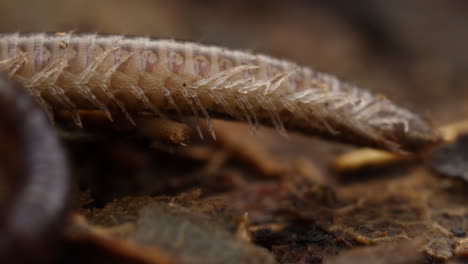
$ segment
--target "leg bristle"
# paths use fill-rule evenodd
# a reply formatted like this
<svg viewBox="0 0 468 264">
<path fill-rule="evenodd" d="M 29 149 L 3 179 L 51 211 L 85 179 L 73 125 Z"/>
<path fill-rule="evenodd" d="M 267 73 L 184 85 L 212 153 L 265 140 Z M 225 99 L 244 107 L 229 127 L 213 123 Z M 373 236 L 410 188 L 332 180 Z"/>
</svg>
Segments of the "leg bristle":
<svg viewBox="0 0 468 264">
<path fill-rule="evenodd" d="M 83 124 L 81 118 L 80 113 L 77 109 L 77 111 L 73 111 L 71 112 L 73 121 L 76 126 L 80 128 L 83 128 Z"/>
<path fill-rule="evenodd" d="M 275 128 L 276 128 L 280 135 L 285 136 L 287 135 L 286 131 L 280 118 L 277 112 L 278 112 L 271 100 L 262 95 L 257 95 L 256 97 L 257 101 L 268 114 Z"/>
<path fill-rule="evenodd" d="M 264 95 L 268 95 L 273 93 L 291 76 L 294 72 L 295 74 L 296 69 L 283 73 L 279 74 L 270 80 L 271 86 L 270 86 L 264 91 Z"/>
<path fill-rule="evenodd" d="M 103 52 L 98 56 L 81 72 L 76 81 L 75 84 L 79 86 L 82 85 L 87 84 L 94 74 L 96 74 L 96 70 L 104 61 L 111 53 L 112 49 L 108 49 Z"/>
<path fill-rule="evenodd" d="M 21 52 L 16 56 L 14 57 L 11 66 L 11 68 L 8 73 L 8 78 L 11 79 L 22 66 L 24 64 L 27 62 L 27 58 L 25 53 Z"/>
<path fill-rule="evenodd" d="M 141 87 L 134 85 L 129 86 L 130 90 L 137 99 L 144 104 L 145 107 L 155 115 L 160 117 L 164 117 L 164 116 L 154 103 L 153 104 L 145 94 L 144 90 L 140 88 Z"/>
<path fill-rule="evenodd" d="M 92 103 L 102 111 L 104 112 L 108 119 L 112 122 L 113 122 L 113 118 L 109 110 L 103 102 L 102 102 L 95 96 L 87 85 L 77 85 L 76 87 L 78 92 L 89 101 Z"/>
<path fill-rule="evenodd" d="M 196 126 L 197 132 L 198 130 L 199 135 L 202 140 L 204 139 L 204 136 L 201 129 L 199 122 L 199 118 L 198 109 L 197 110 L 194 103 L 192 100 L 192 96 L 188 90 L 183 88 L 181 88 L 182 95 L 191 109 L 195 118 Z"/>
<path fill-rule="evenodd" d="M 110 99 L 112 101 L 119 107 L 126 118 L 132 125 L 136 126 L 136 124 L 134 120 L 130 114 L 125 107 L 125 105 L 117 98 L 116 97 L 114 93 L 108 89 L 107 85 L 103 84 L 100 87 L 101 89 Z"/>
<path fill-rule="evenodd" d="M 191 98 L 193 101 L 198 107 L 202 112 L 206 119 L 208 127 L 209 132 L 213 139 L 216 140 L 216 137 L 215 132 L 213 128 L 212 122 L 208 112 L 204 106 L 203 106 L 196 93 L 191 90 L 187 91 L 190 93 L 191 93 Z"/>
<path fill-rule="evenodd" d="M 253 119 L 251 124 L 249 124 L 250 131 L 254 134 L 258 131 L 259 121 L 257 116 L 254 110 L 247 97 L 241 97 L 240 95 L 239 99 L 243 105 L 247 112 L 251 120 L 252 119 Z"/>
<path fill-rule="evenodd" d="M 30 94 L 39 105 L 45 112 L 50 123 L 53 125 L 55 124 L 55 121 L 53 109 L 43 98 L 40 93 L 41 92 L 33 91 L 32 89 L 28 88 Z"/>
<path fill-rule="evenodd" d="M 253 131 L 254 127 L 254 124 L 252 120 L 251 115 L 249 112 L 247 107 L 245 106 L 244 99 L 242 99 L 242 96 L 237 95 L 239 94 L 234 93 L 235 99 L 236 99 L 235 101 L 237 105 L 237 106 L 241 111 L 243 113 L 243 117 L 242 115 L 239 115 L 238 119 L 243 120 L 247 121 L 248 124 L 250 129 Z"/>
<path fill-rule="evenodd" d="M 176 111 L 177 115 L 179 119 L 179 120 L 183 120 L 183 116 L 181 111 L 179 107 L 175 102 L 169 89 L 168 89 L 164 87 L 163 89 L 164 95 L 172 106 L 173 106 Z"/>
<path fill-rule="evenodd" d="M 49 92 L 56 100 L 58 102 L 60 102 L 65 109 L 70 111 L 75 125 L 79 127 L 83 127 L 79 113 L 79 112 L 76 106 L 67 95 L 66 96 L 64 89 L 56 85 L 50 85 L 48 86 Z"/>
</svg>

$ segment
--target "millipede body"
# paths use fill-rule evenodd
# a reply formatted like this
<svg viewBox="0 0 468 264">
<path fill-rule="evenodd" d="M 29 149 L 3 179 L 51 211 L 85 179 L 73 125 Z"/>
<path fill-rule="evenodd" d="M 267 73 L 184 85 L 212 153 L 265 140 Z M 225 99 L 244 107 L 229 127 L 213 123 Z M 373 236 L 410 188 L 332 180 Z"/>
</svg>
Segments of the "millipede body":
<svg viewBox="0 0 468 264">
<path fill-rule="evenodd" d="M 100 109 L 111 119 L 117 114 L 123 113 L 132 122 L 135 115 L 146 113 L 164 117 L 183 117 L 187 115 L 206 118 L 209 124 L 210 117 L 227 117 L 248 122 L 253 128 L 257 124 L 274 125 L 282 134 L 287 129 L 347 142 L 380 147 L 401 152 L 415 151 L 437 140 L 436 136 L 428 124 L 415 114 L 394 104 L 382 96 L 376 96 L 336 77 L 288 62 L 261 55 L 192 43 L 136 37 L 108 36 L 93 34 L 46 33 L 28 34 L 13 33 L 0 35 L 0 69 L 10 77 L 21 83 L 47 112 L 52 120 L 54 112 L 70 111 L 76 124 L 81 125 L 79 110 L 88 109 Z"/>
</svg>

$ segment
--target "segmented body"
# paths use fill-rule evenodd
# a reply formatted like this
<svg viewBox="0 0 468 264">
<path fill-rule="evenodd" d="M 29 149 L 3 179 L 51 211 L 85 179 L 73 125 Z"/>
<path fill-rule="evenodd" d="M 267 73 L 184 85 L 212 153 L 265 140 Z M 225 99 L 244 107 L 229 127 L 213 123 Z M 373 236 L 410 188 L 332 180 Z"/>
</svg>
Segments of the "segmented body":
<svg viewBox="0 0 468 264">
<path fill-rule="evenodd" d="M 95 34 L 72 35 L 67 33 L 49 34 L 16 34 L 0 34 L 0 68 L 12 78 L 21 82 L 52 117 L 53 112 L 62 110 L 73 111 L 76 124 L 81 125 L 78 109 L 102 109 L 111 120 L 114 113 L 123 112 L 130 121 L 133 115 L 148 112 L 163 116 L 169 114 L 202 116 L 209 120 L 210 115 L 219 114 L 248 122 L 253 126 L 258 123 L 273 125 L 283 134 L 285 128 L 351 142 L 383 147 L 394 150 L 412 150 L 433 141 L 435 137 L 427 124 L 416 115 L 379 96 L 375 96 L 335 77 L 286 61 L 240 51 L 229 50 L 224 48 L 167 40 L 154 40 L 147 38 L 116 36 L 103 36 Z"/>
</svg>

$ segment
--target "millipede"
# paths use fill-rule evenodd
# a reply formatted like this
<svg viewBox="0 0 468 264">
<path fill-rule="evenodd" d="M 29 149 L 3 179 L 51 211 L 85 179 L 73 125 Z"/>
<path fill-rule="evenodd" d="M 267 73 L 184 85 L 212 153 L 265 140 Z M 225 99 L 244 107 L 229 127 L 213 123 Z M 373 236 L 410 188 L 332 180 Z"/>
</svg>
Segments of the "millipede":
<svg viewBox="0 0 468 264">
<path fill-rule="evenodd" d="M 58 33 L 9 33 L 0 35 L 0 69 L 9 77 L 22 84 L 53 121 L 56 112 L 65 111 L 70 112 L 76 125 L 81 126 L 80 111 L 90 109 L 102 111 L 111 121 L 116 114 L 124 114 L 129 121 L 134 123 L 134 116 L 142 114 L 151 114 L 158 117 L 182 119 L 186 116 L 192 116 L 196 119 L 205 118 L 210 128 L 210 118 L 215 117 L 227 118 L 245 121 L 254 129 L 258 124 L 273 126 L 282 134 L 289 130 L 351 143 L 384 148 L 395 152 L 404 153 L 417 151 L 437 141 L 438 137 L 429 124 L 415 113 L 398 106 L 383 96 L 373 94 L 337 77 L 286 61 L 259 54 L 188 42 L 116 35 Z M 216 137 L 211 127 L 211 135 Z"/>
</svg>

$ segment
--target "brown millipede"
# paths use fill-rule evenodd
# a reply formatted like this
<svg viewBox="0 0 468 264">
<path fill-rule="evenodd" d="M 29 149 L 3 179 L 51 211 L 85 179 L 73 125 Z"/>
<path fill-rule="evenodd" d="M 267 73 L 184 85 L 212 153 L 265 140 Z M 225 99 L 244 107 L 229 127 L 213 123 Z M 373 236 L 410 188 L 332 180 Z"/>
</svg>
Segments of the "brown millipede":
<svg viewBox="0 0 468 264">
<path fill-rule="evenodd" d="M 70 201 L 70 181 L 67 164 L 64 153 L 55 134 L 43 112 L 33 104 L 30 97 L 20 87 L 15 87 L 0 76 L 0 178 L 8 190 L 0 202 L 0 263 L 40 263 L 49 259 L 55 252 L 60 234 L 59 230 L 63 224 Z"/>
<path fill-rule="evenodd" d="M 148 112 L 161 116 L 172 114 L 202 116 L 209 121 L 210 116 L 222 116 L 247 121 L 252 127 L 258 123 L 275 126 L 282 134 L 288 129 L 348 142 L 381 147 L 400 152 L 414 151 L 435 141 L 437 137 L 427 123 L 415 114 L 394 104 L 382 96 L 376 96 L 336 77 L 288 62 L 261 55 L 192 43 L 167 40 L 155 40 L 140 37 L 108 36 L 95 34 L 43 33 L 27 34 L 13 33 L 0 35 L 0 69 L 24 85 L 52 119 L 55 111 L 63 110 L 72 111 L 76 125 L 81 125 L 78 109 L 101 109 L 112 120 L 112 113 L 123 112 L 132 123 L 133 115 Z"/>
</svg>

